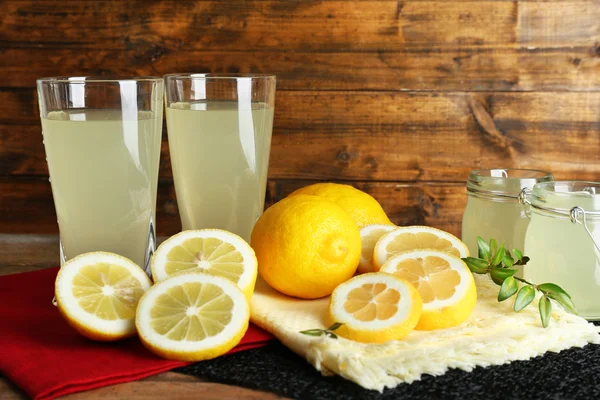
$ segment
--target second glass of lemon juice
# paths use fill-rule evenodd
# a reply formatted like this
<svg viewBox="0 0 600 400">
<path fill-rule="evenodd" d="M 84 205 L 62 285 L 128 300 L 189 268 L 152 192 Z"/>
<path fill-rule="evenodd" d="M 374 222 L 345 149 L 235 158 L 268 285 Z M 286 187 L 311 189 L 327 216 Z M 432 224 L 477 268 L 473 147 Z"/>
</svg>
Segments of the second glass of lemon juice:
<svg viewBox="0 0 600 400">
<path fill-rule="evenodd" d="M 254 225 L 263 211 L 274 113 L 275 77 L 271 75 L 174 74 L 165 76 L 166 86 L 166 113 L 170 154 L 178 205 L 183 229 L 219 228 L 233 232 L 248 241 Z"/>
</svg>

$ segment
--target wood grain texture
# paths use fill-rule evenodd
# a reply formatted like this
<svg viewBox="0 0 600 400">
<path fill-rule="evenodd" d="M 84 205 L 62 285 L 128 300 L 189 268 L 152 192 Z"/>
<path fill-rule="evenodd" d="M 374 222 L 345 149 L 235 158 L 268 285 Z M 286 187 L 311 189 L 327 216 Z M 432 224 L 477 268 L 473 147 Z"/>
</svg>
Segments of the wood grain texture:
<svg viewBox="0 0 600 400">
<path fill-rule="evenodd" d="M 249 1 L 149 1 L 7 0 L 0 2 L 0 76 L 0 209 L 4 211 L 0 232 L 56 232 L 33 80 L 41 75 L 158 75 L 173 71 L 224 72 L 267 72 L 279 75 L 268 196 L 271 202 L 283 197 L 289 188 L 319 180 L 336 180 L 362 185 L 377 196 L 398 223 L 431 223 L 458 233 L 464 201 L 462 183 L 471 169 L 502 166 L 551 170 L 559 179 L 600 179 L 600 0 L 520 1 L 516 0 L 294 1 L 255 0 Z M 159 232 L 170 234 L 180 229 L 165 134 L 160 165 L 161 183 L 158 202 Z M 441 215 L 426 207 L 429 191 L 440 198 Z M 396 185 L 409 185 L 406 194 L 396 192 Z"/>
<path fill-rule="evenodd" d="M 56 267 L 59 261 L 59 245 L 57 235 L 13 235 L 0 233 L 0 275 L 15 273 L 26 272 L 43 268 Z"/>
<path fill-rule="evenodd" d="M 584 47 L 554 48 L 486 48 L 458 47 L 435 49 L 406 49 L 395 51 L 374 51 L 358 53 L 346 51 L 321 53 L 298 52 L 240 51 L 214 51 L 188 50 L 165 52 L 158 48 L 148 50 L 140 47 L 123 50 L 103 50 L 68 48 L 43 48 L 34 50 L 27 48 L 14 48 L 0 49 L 0 57 L 13 61 L 1 70 L 6 78 L 4 87 L 32 87 L 36 79 L 43 76 L 71 76 L 92 75 L 96 76 L 159 75 L 180 71 L 235 73 L 271 73 L 277 75 L 277 90 L 306 90 L 467 91 L 600 91 L 600 57 L 594 44 Z"/>
<path fill-rule="evenodd" d="M 0 400 L 25 400 L 28 398 L 24 392 L 23 392 L 9 380 L 7 378 L 0 376 Z M 1 276 L 3 271 L 0 267 L 0 274 Z"/>
<path fill-rule="evenodd" d="M 74 400 L 78 399 L 91 400 L 124 398 L 135 400 L 159 398 L 171 398 L 175 395 L 178 400 L 194 399 L 219 400 L 225 399 L 256 400 L 273 400 L 285 398 L 269 392 L 247 389 L 240 387 L 208 382 L 202 380 L 196 377 L 172 372 L 167 372 L 147 378 L 136 381 L 108 386 L 88 391 L 73 394 L 62 397 L 62 399 Z M 0 400 L 20 400 L 28 399 L 27 395 L 6 378 L 0 376 Z M 4 272 L 0 267 L 0 276 Z M 33 250 L 30 245 L 29 251 Z"/>
<path fill-rule="evenodd" d="M 385 182 L 354 182 L 353 185 L 371 194 L 380 202 L 392 221 L 400 225 L 429 225 L 450 231 L 456 234 L 460 234 L 460 224 L 466 199 L 464 183 L 407 183 Z M 21 178 L 17 180 L 0 178 L 0 232 L 13 233 L 32 233 L 57 234 L 58 230 L 50 185 L 46 179 Z M 181 227 L 172 182 L 159 182 L 157 206 L 157 234 L 168 236 L 180 231 Z M 296 189 L 314 182 L 301 180 L 277 180 L 268 182 L 266 207 L 283 198 Z"/>
<path fill-rule="evenodd" d="M 0 39 L 5 47 L 29 47 L 119 49 L 143 48 L 151 51 L 158 47 L 163 52 L 192 49 L 217 50 L 334 51 L 396 50 L 410 47 L 472 45 L 481 46 L 519 44 L 538 46 L 592 45 L 600 40 L 600 9 L 596 0 L 580 1 L 554 1 L 550 7 L 547 3 L 509 1 L 322 1 L 175 1 L 69 1 L 5 0 L 0 5 Z"/>
<path fill-rule="evenodd" d="M 253 400 L 275 400 L 284 398 L 268 392 L 251 390 L 239 387 L 202 381 L 195 377 L 170 372 L 141 380 L 101 388 L 86 392 L 82 392 L 62 397 L 66 400 L 92 400 L 125 398 L 135 400 L 158 398 L 175 398 L 179 400 L 193 400 L 197 399 L 208 400 L 236 399 Z"/>
<path fill-rule="evenodd" d="M 269 175 L 273 179 L 327 179 L 391 181 L 465 181 L 471 169 L 502 166 L 553 170 L 560 179 L 600 180 L 600 92 L 530 93 L 487 92 L 479 93 L 409 93 L 284 91 L 277 94 L 275 124 Z M 46 175 L 47 171 L 37 112 L 33 109 L 15 116 L 17 110 L 35 102 L 33 89 L 0 89 L 0 175 Z M 171 170 L 167 141 L 162 144 L 160 175 L 164 178 L 171 178 Z"/>
</svg>

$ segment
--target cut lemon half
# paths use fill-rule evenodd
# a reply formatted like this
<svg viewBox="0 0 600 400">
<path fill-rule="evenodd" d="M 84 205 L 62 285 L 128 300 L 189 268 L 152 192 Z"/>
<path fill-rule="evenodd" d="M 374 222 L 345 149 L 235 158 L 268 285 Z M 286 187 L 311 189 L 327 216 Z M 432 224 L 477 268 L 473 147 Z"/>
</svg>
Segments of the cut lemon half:
<svg viewBox="0 0 600 400">
<path fill-rule="evenodd" d="M 474 279 L 467 265 L 459 258 L 442 251 L 425 249 L 410 251 L 398 254 L 386 262 L 379 271 L 393 274 L 398 277 L 406 280 L 416 287 L 420 294 L 423 302 L 423 311 L 416 328 L 420 330 L 429 330 L 446 328 L 458 325 L 468 319 L 476 303 L 477 295 Z"/>
<path fill-rule="evenodd" d="M 416 325 L 421 315 L 422 309 L 422 303 L 419 293 L 410 283 L 393 275 L 384 273 L 367 273 L 355 277 L 340 285 L 334 290 L 331 296 L 329 309 L 331 322 L 338 322 L 344 324 L 334 332 L 351 340 L 369 343 L 380 343 L 404 338 Z"/>
<path fill-rule="evenodd" d="M 358 272 L 361 273 L 374 272 L 372 263 L 373 257 L 373 253 L 376 242 L 384 235 L 399 227 L 393 225 L 371 224 L 360 229 L 361 242 L 362 248 L 360 260 L 358 268 Z"/>
<path fill-rule="evenodd" d="M 237 235 L 223 230 L 213 229 L 184 231 L 169 238 L 158 247 L 151 261 L 151 269 L 154 282 L 159 282 L 179 272 L 201 272 L 226 278 L 237 284 L 246 295 L 249 300 L 252 295 L 257 277 L 257 261 L 254 251 L 247 242 Z"/>
<path fill-rule="evenodd" d="M 227 352 L 240 342 L 249 325 L 249 307 L 245 295 L 234 283 L 224 278 L 201 273 L 182 273 L 156 284 L 144 294 L 139 303 L 136 318 L 136 325 L 141 342 L 151 351 L 164 358 L 185 361 L 199 361 L 217 357 Z"/>
<path fill-rule="evenodd" d="M 410 226 L 406 227 L 400 227 L 382 236 L 377 242 L 374 249 L 373 260 L 374 269 L 379 270 L 384 263 L 390 258 L 396 254 L 406 251 L 421 249 L 433 249 L 443 251 L 458 257 L 465 257 L 469 256 L 469 251 L 467 247 L 463 242 L 453 235 L 440 229 L 424 226 Z"/>
<path fill-rule="evenodd" d="M 78 256 L 68 261 L 60 268 L 55 283 L 55 295 L 58 309 L 69 324 L 84 336 L 94 340 L 105 341 L 112 341 L 135 335 L 135 315 L 138 302 L 144 292 L 151 287 L 152 283 L 144 271 L 131 260 L 113 253 L 93 252 Z"/>
</svg>

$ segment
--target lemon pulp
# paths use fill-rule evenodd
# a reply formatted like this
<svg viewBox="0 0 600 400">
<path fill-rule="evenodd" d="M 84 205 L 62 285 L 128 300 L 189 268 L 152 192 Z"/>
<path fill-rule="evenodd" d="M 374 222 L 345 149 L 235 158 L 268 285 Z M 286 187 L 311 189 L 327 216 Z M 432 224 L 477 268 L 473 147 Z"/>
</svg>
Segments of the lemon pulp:
<svg viewBox="0 0 600 400">
<path fill-rule="evenodd" d="M 233 301 L 219 286 L 209 283 L 190 282 L 171 288 L 159 296 L 150 310 L 151 326 L 157 333 L 173 340 L 201 341 L 219 334 L 232 319 Z"/>
<path fill-rule="evenodd" d="M 72 281 L 72 293 L 81 308 L 87 312 L 105 320 L 129 319 L 134 317 L 137 304 L 144 291 L 139 281 L 132 276 L 129 270 L 121 266 L 107 263 L 98 263 L 82 267 Z"/>
<path fill-rule="evenodd" d="M 208 238 L 191 238 L 172 248 L 167 254 L 167 261 L 164 268 L 165 272 L 169 275 L 181 271 L 185 271 L 203 272 L 213 274 L 227 278 L 235 283 L 239 282 L 240 278 L 244 271 L 242 254 L 231 244 L 216 238 L 206 237 Z"/>
<path fill-rule="evenodd" d="M 386 284 L 382 283 L 377 283 L 373 284 L 365 284 L 352 290 L 347 296 L 347 300 L 344 305 L 344 309 L 358 320 L 362 321 L 387 320 L 397 313 L 398 309 L 397 305 L 400 300 L 400 293 L 396 290 L 392 288 L 388 288 Z"/>
<path fill-rule="evenodd" d="M 460 274 L 455 270 L 451 268 L 450 263 L 442 258 L 434 256 L 428 256 L 424 258 L 412 259 L 404 260 L 397 265 L 395 275 L 407 280 L 416 287 L 420 294 L 424 303 L 429 303 L 438 300 L 445 300 L 450 298 L 456 293 L 456 287 L 460 284 L 461 280 Z"/>
</svg>

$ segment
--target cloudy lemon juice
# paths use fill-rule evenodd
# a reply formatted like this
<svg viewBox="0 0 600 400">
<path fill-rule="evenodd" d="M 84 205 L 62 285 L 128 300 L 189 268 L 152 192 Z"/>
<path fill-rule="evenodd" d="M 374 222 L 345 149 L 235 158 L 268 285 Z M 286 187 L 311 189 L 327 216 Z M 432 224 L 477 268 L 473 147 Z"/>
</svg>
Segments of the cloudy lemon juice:
<svg viewBox="0 0 600 400">
<path fill-rule="evenodd" d="M 218 100 L 203 100 L 171 103 L 166 110 L 170 152 L 176 192 L 183 229 L 219 228 L 234 232 L 249 241 L 254 224 L 263 212 L 274 110 L 272 106 L 262 102 L 245 102 Z"/>
<path fill-rule="evenodd" d="M 580 315 L 588 319 L 600 319 L 600 251 L 595 243 L 600 244 L 600 184 L 591 182 L 569 181 L 558 181 L 535 185 L 531 198 L 532 208 L 531 221 L 527 229 L 524 252 L 532 259 L 524 268 L 524 278 L 536 283 L 551 282 L 556 283 L 569 293 L 578 310 Z M 583 225 L 583 213 L 577 214 L 577 222 L 573 222 L 570 214 L 573 207 L 579 207 L 586 212 L 585 223 L 591 234 L 590 236 Z"/>
<path fill-rule="evenodd" d="M 528 215 L 528 207 L 519 201 L 519 196 L 524 188 L 532 188 L 536 182 L 552 180 L 552 175 L 548 172 L 532 170 L 510 169 L 472 170 L 467 183 L 468 202 L 463 215 L 462 228 L 462 240 L 468 247 L 471 254 L 476 256 L 478 252 L 477 237 L 481 237 L 487 241 L 494 237 L 500 244 L 504 243 L 506 249 L 517 248 L 523 250 L 525 234 L 529 222 Z"/>
<path fill-rule="evenodd" d="M 125 256 L 144 268 L 149 240 L 154 240 L 155 207 L 162 126 L 162 117 L 151 111 L 142 111 L 126 116 L 121 110 L 99 109 L 73 109 L 65 111 L 52 111 L 41 118 L 43 135 L 55 206 L 60 230 L 62 261 L 90 251 L 109 251 Z"/>
</svg>

